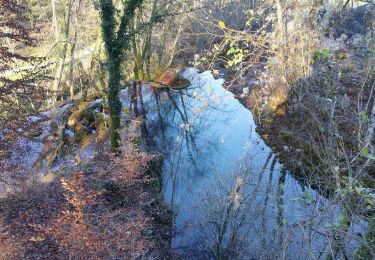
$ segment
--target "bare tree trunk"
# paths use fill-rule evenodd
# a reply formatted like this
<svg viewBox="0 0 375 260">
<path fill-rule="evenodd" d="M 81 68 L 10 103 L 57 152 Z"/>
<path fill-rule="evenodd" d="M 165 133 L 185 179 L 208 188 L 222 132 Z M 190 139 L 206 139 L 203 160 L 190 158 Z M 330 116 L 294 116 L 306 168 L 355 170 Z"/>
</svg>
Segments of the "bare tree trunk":
<svg viewBox="0 0 375 260">
<path fill-rule="evenodd" d="M 55 0 L 51 0 L 52 2 L 52 9 L 53 17 L 52 26 L 52 30 L 55 36 L 55 40 L 57 43 L 59 35 L 58 30 L 58 23 L 56 15 L 56 5 Z"/>
<path fill-rule="evenodd" d="M 169 60 L 167 62 L 167 66 L 169 67 L 171 66 L 174 59 L 175 53 L 176 55 L 177 44 L 181 34 L 182 30 L 182 25 L 180 24 L 178 29 L 177 32 L 176 36 L 171 47 L 170 51 Z"/>
<path fill-rule="evenodd" d="M 70 1 L 66 4 L 66 9 L 64 23 L 63 42 L 63 46 L 55 76 L 55 82 L 54 80 L 53 90 L 55 93 L 55 100 L 56 102 L 60 91 L 60 87 L 63 74 L 66 57 L 68 49 L 69 32 L 70 28 L 70 19 L 72 3 L 72 0 L 68 0 Z"/>
<path fill-rule="evenodd" d="M 76 7 L 75 14 L 75 21 L 74 34 L 71 47 L 70 56 L 70 65 L 69 72 L 70 96 L 73 100 L 75 94 L 74 93 L 74 75 L 73 71 L 74 65 L 74 58 L 76 46 L 77 36 L 78 32 L 79 14 L 81 4 L 81 0 L 79 0 Z"/>
</svg>

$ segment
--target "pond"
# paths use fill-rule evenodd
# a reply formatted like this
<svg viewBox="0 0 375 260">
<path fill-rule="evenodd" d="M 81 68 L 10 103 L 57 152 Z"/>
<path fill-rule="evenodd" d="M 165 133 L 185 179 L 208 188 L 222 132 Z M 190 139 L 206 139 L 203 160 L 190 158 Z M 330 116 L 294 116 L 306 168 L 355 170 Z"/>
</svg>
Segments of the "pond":
<svg viewBox="0 0 375 260">
<path fill-rule="evenodd" d="M 343 245 L 350 250 L 341 256 L 350 258 L 358 245 L 355 235 L 347 235 L 360 232 L 364 224 L 360 222 L 351 225 L 349 232 L 341 232 L 336 220 L 342 216 L 338 205 L 321 196 L 311 188 L 300 183 L 278 162 L 277 158 L 256 132 L 256 126 L 251 112 L 242 105 L 234 96 L 223 87 L 224 79 L 214 79 L 210 72 L 199 73 L 196 69 L 188 68 L 181 74 L 192 82 L 191 86 L 183 90 L 154 90 L 149 86 L 143 86 L 141 91 L 132 91 L 138 93 L 137 98 L 132 99 L 127 91 L 122 91 L 122 99 L 126 107 L 130 105 L 137 114 L 144 117 L 143 136 L 143 144 L 151 151 L 158 151 L 164 156 L 163 171 L 163 195 L 166 203 L 174 213 L 172 249 L 176 257 L 187 259 L 298 259 L 325 258 L 328 253 L 335 254 L 335 249 Z M 330 236 L 339 237 L 332 240 Z"/>
</svg>

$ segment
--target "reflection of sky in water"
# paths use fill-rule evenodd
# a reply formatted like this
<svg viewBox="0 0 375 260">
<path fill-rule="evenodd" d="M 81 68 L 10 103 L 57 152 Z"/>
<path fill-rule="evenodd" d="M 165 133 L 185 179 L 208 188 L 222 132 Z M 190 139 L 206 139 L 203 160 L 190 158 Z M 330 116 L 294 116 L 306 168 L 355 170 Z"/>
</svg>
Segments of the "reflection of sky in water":
<svg viewBox="0 0 375 260">
<path fill-rule="evenodd" d="M 219 237 L 223 233 L 221 245 L 225 248 L 232 248 L 227 253 L 241 259 L 283 257 L 297 259 L 320 255 L 320 251 L 325 250 L 325 242 L 319 232 L 327 226 L 328 222 L 337 219 L 338 210 L 334 205 L 325 211 L 329 202 L 310 189 L 301 186 L 290 174 L 283 170 L 270 150 L 255 131 L 255 125 L 251 112 L 243 107 L 232 94 L 222 87 L 223 79 L 215 80 L 209 72 L 199 74 L 193 69 L 187 69 L 184 73 L 185 77 L 191 80 L 192 84 L 187 90 L 153 91 L 146 88 L 142 95 L 143 104 L 139 106 L 139 110 L 144 112 L 147 118 L 144 130 L 144 141 L 150 149 L 161 152 L 165 157 L 163 169 L 163 189 L 165 201 L 171 206 L 176 214 L 174 221 L 175 236 L 172 242 L 175 251 L 190 257 L 212 250 Z M 128 92 L 123 90 L 122 97 L 127 107 L 130 99 Z M 244 183 L 240 187 L 236 194 L 235 189 L 237 183 Z M 310 252 L 304 249 L 309 248 Z"/>
</svg>

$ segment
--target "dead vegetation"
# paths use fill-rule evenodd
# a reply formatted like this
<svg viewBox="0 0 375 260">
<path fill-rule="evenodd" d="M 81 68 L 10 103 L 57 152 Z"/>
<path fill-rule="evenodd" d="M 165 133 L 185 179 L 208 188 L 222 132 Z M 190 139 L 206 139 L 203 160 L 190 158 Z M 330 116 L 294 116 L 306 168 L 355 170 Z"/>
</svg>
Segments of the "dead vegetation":
<svg viewBox="0 0 375 260">
<path fill-rule="evenodd" d="M 332 163 L 339 164 L 339 162 L 351 161 L 357 157 L 365 147 L 372 146 L 368 139 L 368 130 L 371 126 L 369 118 L 373 105 L 373 96 L 375 77 L 372 60 L 367 61 L 350 59 L 338 60 L 332 56 L 329 60 L 322 60 L 315 62 L 312 76 L 302 78 L 294 84 L 284 103 L 286 113 L 282 115 L 276 115 L 270 120 L 262 120 L 259 132 L 264 134 L 270 145 L 283 152 L 283 157 L 287 155 L 290 166 L 298 172 L 309 169 L 312 171 L 313 180 L 318 176 L 329 179 L 324 181 L 319 177 L 319 182 L 331 183 L 332 176 L 322 174 L 330 168 Z M 324 162 L 329 155 L 333 161 Z M 370 166 L 368 174 L 372 175 Z M 337 157 L 334 161 L 332 156 Z"/>
</svg>

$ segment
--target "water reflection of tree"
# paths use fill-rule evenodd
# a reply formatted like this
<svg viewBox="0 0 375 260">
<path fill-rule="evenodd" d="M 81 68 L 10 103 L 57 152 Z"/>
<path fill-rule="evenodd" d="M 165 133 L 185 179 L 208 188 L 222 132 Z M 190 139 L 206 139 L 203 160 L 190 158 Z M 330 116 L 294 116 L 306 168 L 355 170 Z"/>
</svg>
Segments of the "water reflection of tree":
<svg viewBox="0 0 375 260">
<path fill-rule="evenodd" d="M 343 250 L 337 247 L 337 234 L 348 235 L 341 233 L 339 229 L 332 234 L 324 227 L 329 221 L 328 217 L 335 208 L 332 204 L 324 202 L 324 208 L 320 207 L 319 201 L 310 199 L 309 190 L 298 186 L 300 190 L 292 195 L 296 198 L 290 198 L 290 187 L 286 188 L 288 175 L 285 169 L 278 172 L 277 158 L 270 153 L 260 159 L 265 163 L 259 167 L 255 167 L 250 158 L 235 172 L 231 174 L 226 173 L 220 174 L 209 172 L 218 178 L 209 183 L 210 187 L 202 188 L 202 194 L 194 194 L 207 202 L 202 205 L 203 209 L 195 209 L 194 222 L 190 227 L 193 234 L 195 243 L 191 244 L 186 241 L 180 245 L 184 253 L 188 252 L 193 247 L 192 254 L 214 255 L 218 258 L 242 259 L 255 258 L 288 258 L 292 256 L 300 256 L 306 258 L 318 258 L 328 255 L 330 251 Z M 215 150 L 220 151 L 210 140 L 202 140 L 202 136 L 206 138 L 219 139 L 214 136 L 206 136 L 214 121 L 211 117 L 214 111 L 220 111 L 221 107 L 215 107 L 214 101 L 204 110 L 197 114 L 193 113 L 195 106 L 203 100 L 196 100 L 189 90 L 175 91 L 171 90 L 153 91 L 147 88 L 142 90 L 138 85 L 138 91 L 131 91 L 139 96 L 134 100 L 129 99 L 138 110 L 133 110 L 134 115 L 142 116 L 144 120 L 143 133 L 147 146 L 163 152 L 169 161 L 168 171 L 172 190 L 172 205 L 174 200 L 176 189 L 191 177 L 185 169 L 181 169 L 180 160 L 188 160 L 193 168 L 192 172 L 207 175 L 202 158 L 208 158 Z M 292 223 L 288 223 L 288 213 L 291 209 L 287 208 L 289 199 L 298 199 L 292 204 L 302 208 L 297 212 L 302 214 L 301 219 L 297 219 Z M 202 151 L 202 142 L 210 148 Z M 181 124 L 194 127 L 186 130 Z"/>
<path fill-rule="evenodd" d="M 286 168 L 282 166 L 279 176 L 277 186 L 276 203 L 277 201 L 277 218 L 276 222 L 277 224 L 277 228 L 276 233 L 278 233 L 278 248 L 282 248 L 284 244 L 284 230 L 286 222 L 286 220 L 284 214 L 284 198 L 285 188 Z M 286 256 L 284 255 L 285 251 L 283 249 L 281 257 L 283 260 Z"/>
<path fill-rule="evenodd" d="M 187 151 L 190 161 L 193 165 L 197 173 L 202 173 L 197 164 L 193 154 L 198 152 L 200 150 L 199 149 L 195 141 L 195 137 L 194 132 L 189 130 L 190 129 L 186 129 L 183 133 L 186 141 L 185 142 Z M 170 98 L 176 109 L 179 112 L 180 116 L 183 120 L 184 127 L 190 128 L 191 122 L 189 122 L 189 116 L 185 103 L 184 96 L 181 90 L 177 93 L 180 98 L 182 109 L 183 110 L 179 109 L 176 101 L 174 101 L 174 97 L 168 93 Z"/>
<path fill-rule="evenodd" d="M 192 248 L 199 248 L 199 251 L 204 252 L 210 251 L 214 255 L 216 259 L 233 259 L 242 258 L 239 256 L 256 256 L 256 254 L 247 252 L 248 248 L 249 238 L 246 227 L 255 224 L 251 218 L 257 210 L 258 199 L 263 197 L 262 188 L 263 184 L 262 180 L 269 165 L 273 155 L 270 153 L 262 168 L 257 172 L 253 170 L 254 168 L 244 163 L 239 169 L 231 174 L 217 174 L 218 178 L 213 186 L 217 186 L 217 188 L 211 188 L 207 193 L 202 195 L 206 202 L 203 206 L 205 208 L 203 212 L 209 212 L 203 218 L 203 222 L 200 227 L 202 240 L 198 240 L 196 245 L 192 245 Z M 229 187 L 227 183 L 233 183 Z"/>
<path fill-rule="evenodd" d="M 277 160 L 276 156 L 274 156 L 274 157 L 271 164 L 268 181 L 265 192 L 265 200 L 261 209 L 262 223 L 262 248 L 267 248 L 266 239 L 267 228 L 268 228 L 267 222 L 265 214 L 266 214 L 266 209 L 268 208 L 271 190 L 272 190 L 272 182 L 274 171 L 274 170 Z M 271 158 L 273 153 L 270 153 L 267 159 L 268 162 Z"/>
<path fill-rule="evenodd" d="M 176 91 L 167 89 L 165 90 L 154 90 L 147 86 L 133 82 L 128 92 L 131 112 L 137 117 L 141 116 L 143 118 L 142 131 L 143 140 L 147 147 L 162 152 L 169 161 L 170 169 L 169 168 L 171 182 L 174 190 L 181 176 L 177 176 L 180 171 L 180 160 L 184 160 L 188 159 L 193 168 L 190 172 L 196 174 L 204 174 L 205 170 L 204 164 L 200 160 L 205 157 L 202 153 L 212 154 L 212 150 L 215 149 L 215 145 L 210 145 L 210 151 L 200 148 L 195 140 L 201 137 L 211 126 L 210 110 L 215 109 L 214 106 L 210 107 L 198 114 L 194 114 L 196 103 L 192 102 L 197 98 L 190 93 L 193 89 Z M 215 138 L 213 135 L 208 138 Z M 172 198 L 174 193 L 172 190 Z"/>
<path fill-rule="evenodd" d="M 173 206 L 176 189 L 183 176 L 177 176 L 183 172 L 180 168 L 180 160 L 188 158 L 194 168 L 193 172 L 203 174 L 205 169 L 199 163 L 200 155 L 205 152 L 212 154 L 212 150 L 220 150 L 210 143 L 210 151 L 200 151 L 196 140 L 202 137 L 211 126 L 212 118 L 212 111 L 226 111 L 220 107 L 215 106 L 215 102 L 210 101 L 208 106 L 197 114 L 193 112 L 197 104 L 194 96 L 189 94 L 189 91 L 178 91 L 166 90 L 153 92 L 151 100 L 149 92 L 146 105 L 141 91 L 132 89 L 131 100 L 134 115 L 143 115 L 144 121 L 143 130 L 146 140 L 153 145 L 158 145 L 157 150 L 162 151 L 170 161 L 170 180 L 172 185 L 171 200 Z M 210 208 L 214 206 L 213 214 L 209 216 L 210 222 L 206 224 L 212 228 L 202 230 L 215 233 L 210 235 L 213 248 L 202 248 L 202 251 L 210 251 L 215 253 L 216 257 L 223 258 L 243 254 L 243 250 L 246 246 L 247 239 L 244 239 L 244 228 L 250 224 L 249 216 L 253 216 L 257 208 L 261 208 L 262 200 L 261 200 L 265 173 L 271 163 L 272 153 L 270 153 L 265 163 L 258 173 L 244 165 L 232 178 L 227 177 L 217 181 L 222 183 L 216 202 L 210 202 Z M 228 181 L 234 184 L 231 189 L 225 188 Z M 276 162 L 273 158 L 271 167 L 273 171 Z M 268 210 L 264 209 L 261 213 L 266 214 Z M 193 129 L 185 129 L 192 125 Z M 244 188 L 250 185 L 252 189 Z M 272 177 L 267 183 L 271 184 Z M 267 235 L 263 234 L 265 241 Z M 270 191 L 270 186 L 265 189 Z M 208 198 L 213 194 L 207 194 Z M 183 150 L 186 154 L 182 155 Z M 179 127 L 181 122 L 183 126 Z M 178 142 L 175 141 L 178 136 Z M 212 136 L 208 138 L 216 138 Z"/>
<path fill-rule="evenodd" d="M 188 151 L 190 159 L 193 164 L 196 163 L 197 153 L 205 151 L 199 151 L 196 141 L 197 137 L 199 136 L 211 126 L 210 112 L 204 111 L 198 115 L 194 115 L 194 105 L 191 105 L 191 99 L 194 99 L 194 96 L 189 94 L 189 91 L 182 90 L 178 91 L 168 90 L 154 91 L 154 99 L 150 101 L 146 104 L 141 100 L 143 115 L 145 119 L 145 127 L 149 130 L 146 137 L 150 140 L 154 140 L 154 145 L 158 145 L 158 148 L 166 153 L 170 153 L 174 150 L 175 144 L 175 138 L 171 138 L 171 135 L 179 136 L 183 136 L 185 139 L 186 150 Z M 187 126 L 191 126 L 194 128 L 189 131 L 181 131 L 180 122 Z M 136 105 L 135 102 L 141 98 L 133 98 L 132 105 L 133 112 L 137 115 L 139 109 L 135 109 Z M 210 106 L 207 110 L 214 110 L 215 106 Z M 162 97 L 167 97 L 167 100 L 161 101 Z M 146 89 L 147 92 L 152 90 Z M 210 149 L 214 149 L 213 145 Z M 213 135 L 211 138 L 215 138 Z"/>
<path fill-rule="evenodd" d="M 284 167 L 277 171 L 275 166 L 280 167 L 275 156 L 271 152 L 265 159 L 264 165 L 260 168 L 254 167 L 248 160 L 233 173 L 217 174 L 217 179 L 208 190 L 203 191 L 201 196 L 205 203 L 196 211 L 203 214 L 197 223 L 195 223 L 197 232 L 195 243 L 182 243 L 185 252 L 190 252 L 185 248 L 191 248 L 190 254 L 197 256 L 200 252 L 209 253 L 217 259 L 288 259 L 292 257 L 298 257 L 311 259 L 324 257 L 330 254 L 331 250 L 337 248 L 337 236 L 330 236 L 327 226 L 335 219 L 332 212 L 337 212 L 337 206 L 315 194 L 316 198 L 312 199 L 309 194 L 312 190 L 299 188 L 291 199 L 290 195 L 291 183 L 287 181 L 288 173 Z M 288 213 L 292 210 L 287 200 L 295 199 L 294 206 L 298 207 L 297 217 L 288 220 Z M 346 243 L 351 243 L 356 240 L 354 236 L 344 234 Z M 342 242 L 339 251 L 341 256 L 346 257 L 345 246 Z M 294 180 L 293 185 L 299 185 Z"/>
</svg>

